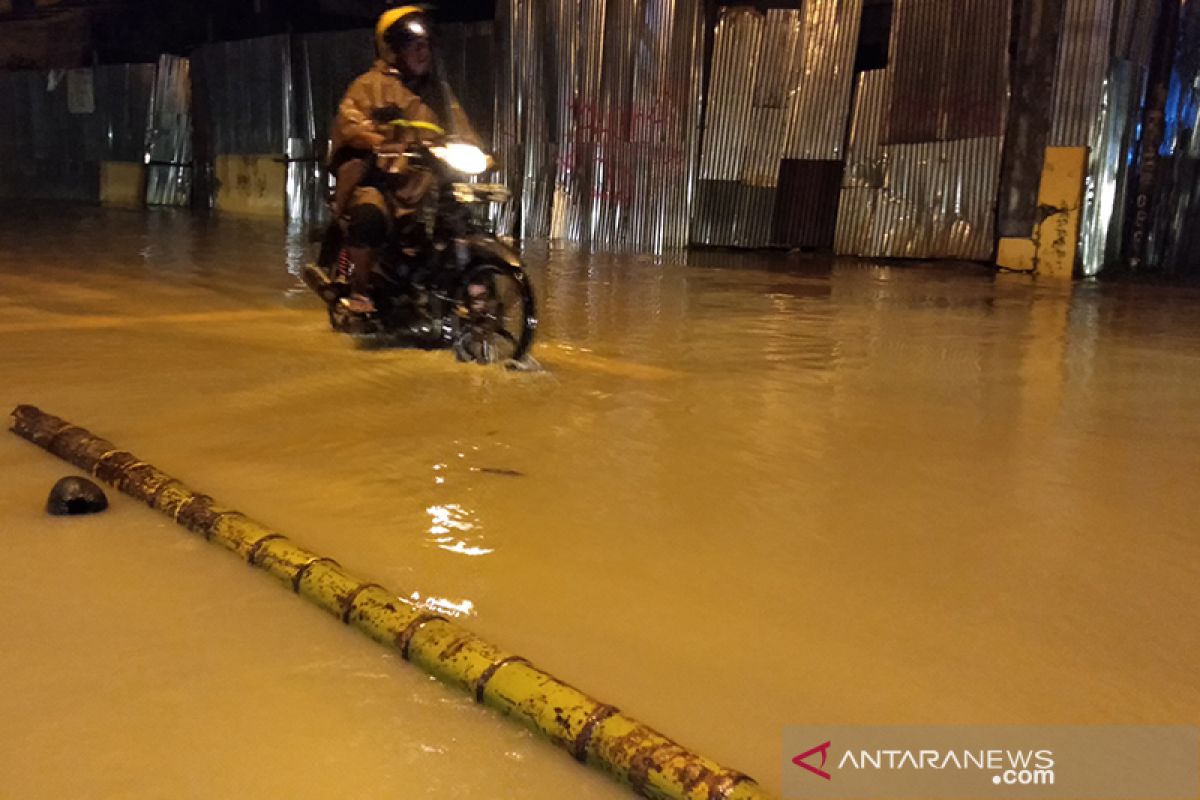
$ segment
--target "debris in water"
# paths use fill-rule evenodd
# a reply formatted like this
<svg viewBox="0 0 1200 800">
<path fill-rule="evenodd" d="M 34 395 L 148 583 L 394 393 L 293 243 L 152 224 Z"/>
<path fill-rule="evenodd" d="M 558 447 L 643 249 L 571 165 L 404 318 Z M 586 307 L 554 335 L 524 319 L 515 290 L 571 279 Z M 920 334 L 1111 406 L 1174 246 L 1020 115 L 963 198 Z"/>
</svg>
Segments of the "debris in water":
<svg viewBox="0 0 1200 800">
<path fill-rule="evenodd" d="M 475 472 L 512 477 L 524 477 L 526 473 L 516 470 L 504 468 L 482 467 L 471 467 L 470 471 Z"/>
<path fill-rule="evenodd" d="M 85 478 L 71 476 L 60 479 L 51 490 L 45 509 L 49 514 L 58 516 L 91 514 L 103 511 L 108 507 L 107 497 L 102 489 L 95 483 Z"/>
</svg>

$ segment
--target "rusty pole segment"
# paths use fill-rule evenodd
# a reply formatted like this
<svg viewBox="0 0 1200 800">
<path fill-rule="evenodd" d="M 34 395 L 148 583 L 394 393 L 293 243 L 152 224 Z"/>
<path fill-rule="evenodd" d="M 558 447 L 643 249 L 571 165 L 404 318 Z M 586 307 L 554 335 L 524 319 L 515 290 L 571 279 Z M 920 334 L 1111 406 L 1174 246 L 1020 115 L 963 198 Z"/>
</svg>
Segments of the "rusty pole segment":
<svg viewBox="0 0 1200 800">
<path fill-rule="evenodd" d="M 182 526 L 217 543 L 277 578 L 292 590 L 381 643 L 398 650 L 404 658 L 444 682 L 471 694 L 478 701 L 542 734 L 583 763 L 602 769 L 651 800 L 768 800 L 769 795 L 749 777 L 720 765 L 687 749 L 608 704 L 600 702 L 517 656 L 486 642 L 454 622 L 411 603 L 383 587 L 354 576 L 334 560 L 315 554 L 237 511 L 219 506 L 211 497 L 193 491 L 178 480 L 86 430 L 25 404 L 14 409 L 12 431 L 172 518 Z"/>
</svg>

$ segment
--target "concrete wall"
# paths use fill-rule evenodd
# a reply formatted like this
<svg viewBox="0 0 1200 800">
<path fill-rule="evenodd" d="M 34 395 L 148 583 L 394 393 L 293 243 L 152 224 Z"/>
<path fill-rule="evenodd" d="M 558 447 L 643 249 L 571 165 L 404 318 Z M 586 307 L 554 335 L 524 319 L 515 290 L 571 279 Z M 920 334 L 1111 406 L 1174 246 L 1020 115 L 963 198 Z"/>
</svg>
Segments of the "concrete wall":
<svg viewBox="0 0 1200 800">
<path fill-rule="evenodd" d="M 254 155 L 226 155 L 216 157 L 215 164 L 216 185 L 215 207 L 218 212 L 249 216 L 271 217 L 282 220 L 285 216 L 287 164 L 277 155 L 271 154 Z"/>
</svg>

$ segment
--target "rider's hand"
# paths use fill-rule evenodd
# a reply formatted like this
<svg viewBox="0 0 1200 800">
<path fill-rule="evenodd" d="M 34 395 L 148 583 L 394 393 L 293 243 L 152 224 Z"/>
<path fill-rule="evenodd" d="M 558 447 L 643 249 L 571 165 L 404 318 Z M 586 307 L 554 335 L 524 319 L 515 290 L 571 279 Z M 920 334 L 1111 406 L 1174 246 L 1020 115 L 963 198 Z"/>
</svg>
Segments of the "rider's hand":
<svg viewBox="0 0 1200 800">
<path fill-rule="evenodd" d="M 386 137 L 377 132 L 371 131 L 361 131 L 352 138 L 348 143 L 352 147 L 365 150 L 372 150 L 380 146 L 386 141 Z"/>
</svg>

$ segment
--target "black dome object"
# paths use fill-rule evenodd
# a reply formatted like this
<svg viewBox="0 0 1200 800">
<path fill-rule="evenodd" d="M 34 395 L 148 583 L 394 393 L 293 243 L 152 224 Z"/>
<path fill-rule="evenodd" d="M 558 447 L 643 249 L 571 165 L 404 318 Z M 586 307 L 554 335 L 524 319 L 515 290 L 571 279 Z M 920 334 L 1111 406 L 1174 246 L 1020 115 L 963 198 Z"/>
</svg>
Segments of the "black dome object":
<svg viewBox="0 0 1200 800">
<path fill-rule="evenodd" d="M 60 479 L 51 490 L 46 506 L 46 511 L 54 516 L 90 514 L 104 511 L 108 506 L 107 498 L 103 490 L 95 483 L 85 478 L 71 476 Z"/>
</svg>

